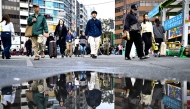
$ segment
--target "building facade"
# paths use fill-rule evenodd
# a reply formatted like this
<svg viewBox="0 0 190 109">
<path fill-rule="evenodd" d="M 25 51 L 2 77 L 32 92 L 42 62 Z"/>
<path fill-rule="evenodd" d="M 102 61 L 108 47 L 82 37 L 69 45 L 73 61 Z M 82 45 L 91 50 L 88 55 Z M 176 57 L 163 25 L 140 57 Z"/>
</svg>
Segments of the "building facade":
<svg viewBox="0 0 190 109">
<path fill-rule="evenodd" d="M 121 34 L 123 30 L 123 21 L 124 5 L 124 0 L 115 0 L 115 44 L 121 44 L 122 42 L 122 36 Z M 138 18 L 142 23 L 143 19 L 143 14 L 147 13 L 164 0 L 140 0 L 142 1 L 136 0 L 126 0 L 126 7 L 127 13 L 129 13 L 131 5 L 133 4 L 137 4 L 139 6 L 138 10 L 139 8 L 138 12 L 139 16 Z M 151 19 L 151 20 L 155 20 L 153 19 L 155 18 Z"/>
</svg>

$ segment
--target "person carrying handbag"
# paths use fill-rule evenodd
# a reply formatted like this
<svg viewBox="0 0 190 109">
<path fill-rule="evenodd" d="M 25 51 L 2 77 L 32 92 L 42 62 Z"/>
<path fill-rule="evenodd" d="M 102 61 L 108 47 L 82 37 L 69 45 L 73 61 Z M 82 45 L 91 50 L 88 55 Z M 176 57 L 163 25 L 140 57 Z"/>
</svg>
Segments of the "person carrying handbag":
<svg viewBox="0 0 190 109">
<path fill-rule="evenodd" d="M 131 60 L 130 55 L 131 48 L 133 43 L 133 41 L 136 47 L 138 56 L 141 60 L 146 59 L 144 56 L 143 49 L 141 34 L 140 35 L 141 28 L 140 24 L 137 18 L 137 12 L 138 8 L 137 4 L 133 4 L 132 6 L 131 4 L 131 9 L 129 14 L 127 14 L 125 21 L 124 30 L 124 34 L 128 33 L 129 31 L 130 39 L 131 40 L 127 40 L 125 52 L 125 60 Z"/>
<path fill-rule="evenodd" d="M 39 54 L 38 53 L 38 49 L 40 52 L 41 58 L 45 58 L 44 50 L 43 47 L 44 49 L 43 40 L 44 36 L 47 37 L 49 36 L 48 32 L 48 28 L 45 16 L 39 13 L 40 7 L 39 9 L 39 5 L 35 4 L 33 5 L 34 11 L 35 13 L 29 16 L 28 20 L 27 21 L 28 26 L 32 26 L 32 37 L 31 35 L 32 45 L 34 50 L 34 54 L 35 56 L 34 60 L 39 60 L 40 58 Z M 45 34 L 44 32 L 45 30 Z"/>
</svg>

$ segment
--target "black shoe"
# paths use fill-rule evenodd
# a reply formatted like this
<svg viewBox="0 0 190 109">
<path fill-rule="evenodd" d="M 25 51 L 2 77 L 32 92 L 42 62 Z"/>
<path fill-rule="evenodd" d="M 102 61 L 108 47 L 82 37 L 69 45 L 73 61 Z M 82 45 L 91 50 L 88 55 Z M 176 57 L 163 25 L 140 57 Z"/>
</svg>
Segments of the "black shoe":
<svg viewBox="0 0 190 109">
<path fill-rule="evenodd" d="M 3 52 L 2 54 L 2 59 L 6 58 L 5 57 L 5 54 Z"/>
<path fill-rule="evenodd" d="M 5 59 L 12 59 L 9 57 L 7 58 Z"/>
<path fill-rule="evenodd" d="M 140 57 L 140 61 L 141 60 L 147 59 L 147 58 L 143 56 L 144 57 Z"/>
<path fill-rule="evenodd" d="M 97 56 L 93 55 L 92 57 L 93 59 L 97 59 Z"/>
<path fill-rule="evenodd" d="M 125 57 L 125 60 L 131 60 L 131 58 L 129 57 Z"/>
<path fill-rule="evenodd" d="M 64 55 L 62 55 L 62 58 L 64 58 Z"/>
</svg>

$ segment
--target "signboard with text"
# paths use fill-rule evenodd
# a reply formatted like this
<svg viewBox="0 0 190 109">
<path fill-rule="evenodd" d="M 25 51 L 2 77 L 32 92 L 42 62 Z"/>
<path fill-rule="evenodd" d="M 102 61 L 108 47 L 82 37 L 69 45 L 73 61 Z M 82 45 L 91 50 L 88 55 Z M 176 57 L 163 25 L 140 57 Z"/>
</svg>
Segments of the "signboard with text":
<svg viewBox="0 0 190 109">
<path fill-rule="evenodd" d="M 181 109 L 181 101 L 175 99 L 168 96 L 164 96 L 162 100 L 164 105 L 165 105 L 173 109 Z"/>
<path fill-rule="evenodd" d="M 150 19 L 155 16 L 155 15 L 159 13 L 159 6 L 161 5 L 157 5 L 156 7 L 151 10 L 148 14 L 148 18 Z"/>
<path fill-rule="evenodd" d="M 169 30 L 182 25 L 183 20 L 182 19 L 182 13 L 164 22 L 164 28 L 165 30 Z"/>
</svg>

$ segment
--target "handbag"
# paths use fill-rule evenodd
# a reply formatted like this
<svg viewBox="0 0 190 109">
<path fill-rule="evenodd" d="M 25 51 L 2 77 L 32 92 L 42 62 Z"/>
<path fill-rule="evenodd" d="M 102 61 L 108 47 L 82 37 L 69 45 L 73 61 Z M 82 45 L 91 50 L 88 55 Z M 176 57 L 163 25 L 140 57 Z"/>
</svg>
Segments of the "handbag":
<svg viewBox="0 0 190 109">
<path fill-rule="evenodd" d="M 155 50 L 153 51 L 158 50 L 158 46 L 157 46 L 155 41 L 153 41 L 152 44 L 152 49 Z"/>
<path fill-rule="evenodd" d="M 138 22 L 130 26 L 130 31 L 141 31 L 141 24 Z"/>
<path fill-rule="evenodd" d="M 30 90 L 26 90 L 25 92 L 26 96 L 26 100 L 29 101 L 33 101 L 33 92 Z"/>
<path fill-rule="evenodd" d="M 55 95 L 54 91 L 48 91 L 49 98 L 50 97 L 55 97 Z"/>
<path fill-rule="evenodd" d="M 25 37 L 32 37 L 32 28 L 34 27 L 30 26 L 27 26 L 25 32 Z"/>
</svg>

